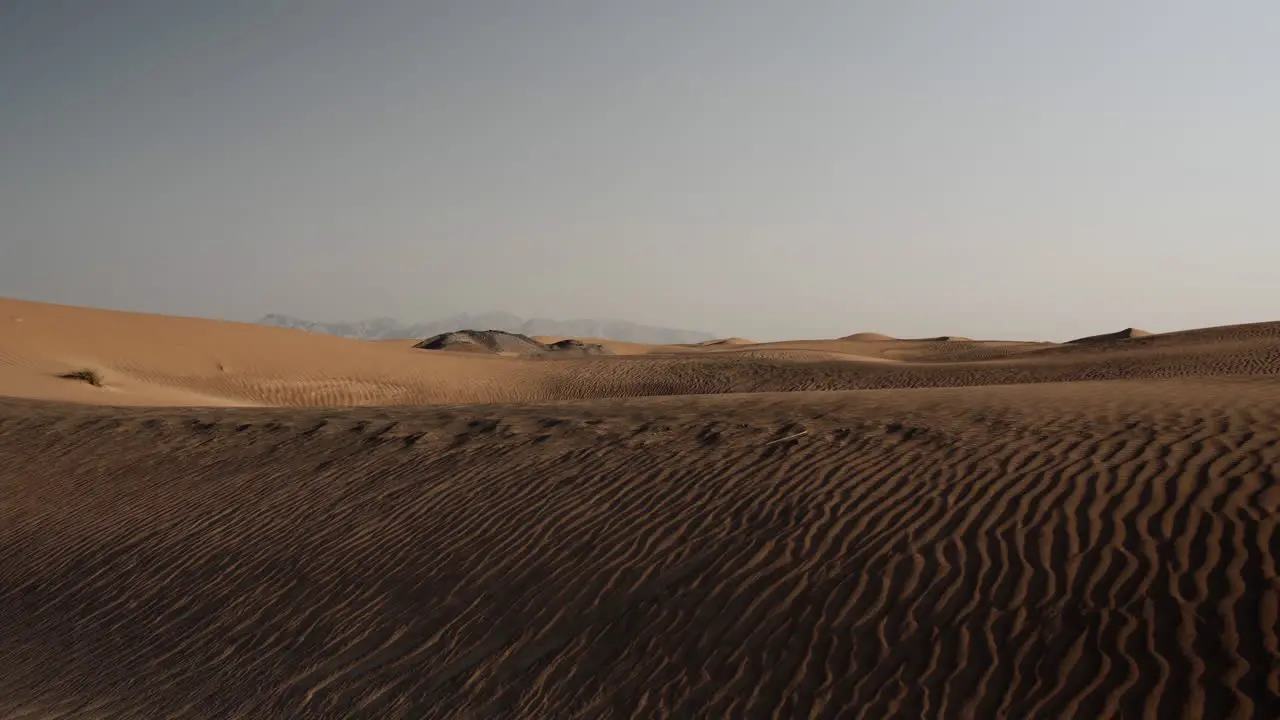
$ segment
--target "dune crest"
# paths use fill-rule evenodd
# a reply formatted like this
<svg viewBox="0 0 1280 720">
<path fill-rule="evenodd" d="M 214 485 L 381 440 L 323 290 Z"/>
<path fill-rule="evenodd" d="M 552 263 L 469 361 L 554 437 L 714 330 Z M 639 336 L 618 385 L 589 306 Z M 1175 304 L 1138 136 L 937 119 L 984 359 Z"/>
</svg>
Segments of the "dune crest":
<svg viewBox="0 0 1280 720">
<path fill-rule="evenodd" d="M 467 340 L 449 347 L 474 347 L 475 352 L 423 351 L 406 342 L 362 341 L 241 323 L 100 310 L 0 299 L 0 316 L 12 319 L 0 327 L 0 396 L 120 405 L 313 406 L 491 403 L 672 395 L 972 386 L 1054 382 L 1264 374 L 1277 372 L 1280 323 L 1263 323 L 1162 334 L 1142 343 L 1101 342 L 1060 345 L 1015 341 L 861 340 L 821 340 L 699 346 L 653 346 L 589 339 L 501 335 L 516 345 L 503 351 L 492 335 L 493 347 Z M 87 368 L 100 372 L 106 380 L 102 388 L 64 381 L 57 376 Z"/>
<path fill-rule="evenodd" d="M 613 354 L 601 344 L 587 343 L 575 338 L 570 338 L 544 343 L 523 334 L 494 330 L 481 331 L 471 330 L 459 330 L 433 336 L 413 345 L 415 349 L 475 352 L 487 352 L 516 357 L 580 357 Z"/>
<path fill-rule="evenodd" d="M 1069 344 L 1079 344 L 1098 343 L 1132 339 L 1151 336 L 1153 334 L 1144 330 L 1130 327 L 1116 332 L 1085 337 L 1069 341 Z"/>
<path fill-rule="evenodd" d="M 892 341 L 898 339 L 891 336 L 884 334 L 872 332 L 859 332 L 840 338 L 841 340 L 857 342 L 877 342 Z"/>
</svg>

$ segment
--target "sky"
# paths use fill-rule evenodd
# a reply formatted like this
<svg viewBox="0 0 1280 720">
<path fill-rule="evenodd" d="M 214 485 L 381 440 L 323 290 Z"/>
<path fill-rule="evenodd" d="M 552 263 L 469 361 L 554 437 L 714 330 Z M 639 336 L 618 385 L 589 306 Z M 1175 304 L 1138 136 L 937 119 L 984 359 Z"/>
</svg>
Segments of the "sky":
<svg viewBox="0 0 1280 720">
<path fill-rule="evenodd" d="M 1133 326 L 1155 332 L 1280 318 L 1280 16 L 1273 0 L 879 0 L 291 0 L 0 0 L 0 296 L 171 314 L 251 320 L 271 311 L 327 321 L 389 316 L 412 322 L 489 309 L 552 318 L 605 317 L 768 340 L 876 331 L 897 335 L 1061 340 Z"/>
</svg>

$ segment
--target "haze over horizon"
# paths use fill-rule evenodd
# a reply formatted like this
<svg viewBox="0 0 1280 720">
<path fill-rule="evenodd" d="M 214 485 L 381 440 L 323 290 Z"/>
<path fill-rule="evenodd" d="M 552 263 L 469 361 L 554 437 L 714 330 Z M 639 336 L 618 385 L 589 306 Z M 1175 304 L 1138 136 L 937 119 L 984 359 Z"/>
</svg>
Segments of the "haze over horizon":
<svg viewBox="0 0 1280 720">
<path fill-rule="evenodd" d="M 488 309 L 550 318 L 604 317 L 767 340 L 878 331 L 908 338 L 937 335 L 1062 340 L 1134 326 L 1156 331 L 1280 319 L 1272 274 L 1280 263 L 1275 188 L 1280 187 L 1280 97 L 1268 72 L 1280 64 L 1280 12 L 1260 1 L 1026 3 L 712 2 L 317 2 L 284 7 L 250 1 L 113 3 L 19 0 L 0 6 L 0 296 L 170 314 L 253 320 L 271 311 L 324 322 L 388 316 L 411 322 Z"/>
</svg>

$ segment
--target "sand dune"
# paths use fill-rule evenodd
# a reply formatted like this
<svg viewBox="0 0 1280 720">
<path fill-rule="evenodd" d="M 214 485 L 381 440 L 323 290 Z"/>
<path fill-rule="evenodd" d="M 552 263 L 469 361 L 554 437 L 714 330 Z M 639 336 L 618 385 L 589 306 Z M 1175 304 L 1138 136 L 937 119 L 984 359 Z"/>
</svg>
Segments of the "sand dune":
<svg viewBox="0 0 1280 720">
<path fill-rule="evenodd" d="M 729 337 L 706 341 L 696 344 L 701 347 L 726 346 L 736 346 L 757 344 L 755 342 L 744 338 L 736 337 Z"/>
<path fill-rule="evenodd" d="M 0 435 L 6 447 L 0 520 L 0 712 L 54 717 L 183 715 L 206 717 L 1276 717 L 1280 709 L 1280 584 L 1276 572 L 1280 510 L 1280 382 L 1266 378 L 1228 381 L 1142 381 L 828 394 L 791 394 L 414 410 L 119 410 L 3 403 Z"/>
<path fill-rule="evenodd" d="M 567 336 L 534 336 L 535 340 L 548 345 L 573 339 L 592 344 L 599 345 L 614 355 L 638 355 L 667 354 L 688 352 L 691 346 L 683 345 L 655 345 L 614 340 L 605 338 L 586 337 L 574 338 Z"/>
<path fill-rule="evenodd" d="M 601 345 L 618 356 L 533 359 L 499 357 L 489 353 L 425 352 L 402 342 L 368 342 L 240 323 L 107 311 L 0 299 L 0 318 L 7 319 L 0 334 L 0 395 L 116 405 L 251 405 L 328 406 L 518 402 L 662 395 L 969 386 L 1090 380 L 1271 374 L 1276 370 L 1280 322 L 1140 337 L 1120 343 L 1087 343 L 1058 346 L 1018 341 L 916 340 L 819 340 L 698 347 Z M 101 373 L 104 388 L 58 379 L 58 375 L 83 368 Z"/>
<path fill-rule="evenodd" d="M 1071 344 L 1099 343 L 1131 339 L 1149 336 L 1153 334 L 1147 331 L 1131 327 L 1116 332 L 1085 337 L 1070 341 Z"/>
<path fill-rule="evenodd" d="M 1280 701 L 1280 322 L 1072 344 L 856 338 L 697 347 L 638 346 L 612 357 L 526 359 L 416 350 L 409 343 L 363 342 L 250 325 L 0 301 L 0 475 L 0 717 L 391 718 L 936 718 L 1278 718 Z M 83 367 L 102 373 L 105 388 L 57 376 Z M 111 407 L 106 405 L 279 405 L 288 407 Z"/>
<path fill-rule="evenodd" d="M 413 347 L 417 349 L 439 351 L 485 352 L 510 357 L 575 357 L 614 354 L 601 344 L 587 343 L 575 338 L 570 338 L 544 343 L 523 334 L 492 330 L 460 330 L 435 335 L 416 343 Z"/>
<path fill-rule="evenodd" d="M 876 342 L 895 341 L 896 338 L 884 334 L 872 332 L 859 332 L 840 338 L 843 340 L 859 342 Z"/>
</svg>

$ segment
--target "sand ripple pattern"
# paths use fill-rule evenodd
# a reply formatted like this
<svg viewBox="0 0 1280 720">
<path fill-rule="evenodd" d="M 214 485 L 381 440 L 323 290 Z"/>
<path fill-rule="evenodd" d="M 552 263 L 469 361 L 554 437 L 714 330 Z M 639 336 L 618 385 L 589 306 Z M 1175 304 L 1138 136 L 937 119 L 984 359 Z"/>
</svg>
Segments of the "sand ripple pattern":
<svg viewBox="0 0 1280 720">
<path fill-rule="evenodd" d="M 1280 382 L 1262 379 L 1025 385 L 1001 388 L 654 399 L 534 405 L 331 411 L 278 409 L 126 410 L 0 402 L 0 717 L 361 718 L 884 718 L 1280 718 L 1280 482 Z"/>
</svg>

